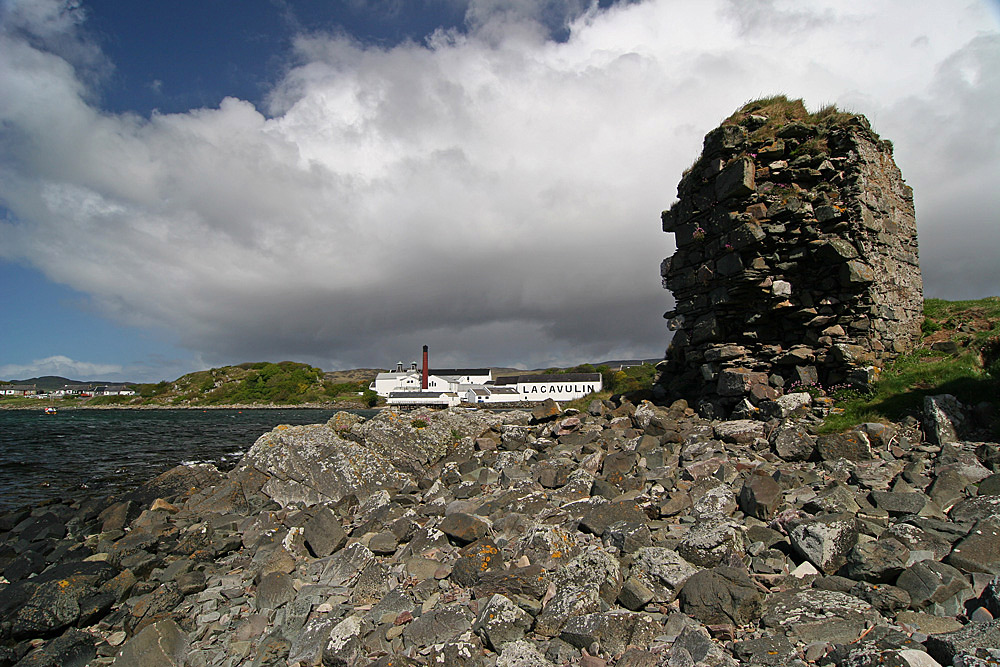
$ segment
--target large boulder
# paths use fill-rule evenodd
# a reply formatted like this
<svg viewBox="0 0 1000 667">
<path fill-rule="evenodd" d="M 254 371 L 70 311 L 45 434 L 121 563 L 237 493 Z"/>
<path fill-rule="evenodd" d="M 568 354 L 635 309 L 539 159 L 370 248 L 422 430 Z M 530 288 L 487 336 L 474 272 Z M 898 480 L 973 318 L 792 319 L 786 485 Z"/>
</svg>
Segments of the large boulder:
<svg viewBox="0 0 1000 667">
<path fill-rule="evenodd" d="M 789 638 L 803 642 L 849 643 L 858 639 L 867 627 L 886 623 L 885 619 L 868 603 L 845 593 L 818 589 L 803 589 L 777 593 L 767 598 L 761 622 L 762 626 L 785 633 Z"/>
<path fill-rule="evenodd" d="M 679 597 L 682 611 L 706 624 L 731 624 L 735 626 L 741 626 L 757 619 L 762 614 L 764 597 L 759 587 L 743 570 L 726 566 L 720 566 L 712 569 L 699 571 L 688 579 L 680 590 Z"/>
<path fill-rule="evenodd" d="M 412 476 L 397 469 L 386 454 L 364 444 L 343 438 L 334 430 L 326 425 L 309 425 L 305 426 L 279 427 L 261 436 L 243 458 L 230 477 L 239 480 L 254 473 L 261 473 L 270 477 L 260 491 L 280 505 L 285 506 L 295 503 L 310 505 L 338 501 L 349 495 L 365 497 L 378 490 L 386 488 L 397 488 L 415 481 Z"/>
<path fill-rule="evenodd" d="M 148 626 L 125 643 L 112 664 L 116 667 L 179 667 L 186 662 L 184 658 L 188 645 L 188 638 L 173 619 L 165 619 Z"/>
</svg>

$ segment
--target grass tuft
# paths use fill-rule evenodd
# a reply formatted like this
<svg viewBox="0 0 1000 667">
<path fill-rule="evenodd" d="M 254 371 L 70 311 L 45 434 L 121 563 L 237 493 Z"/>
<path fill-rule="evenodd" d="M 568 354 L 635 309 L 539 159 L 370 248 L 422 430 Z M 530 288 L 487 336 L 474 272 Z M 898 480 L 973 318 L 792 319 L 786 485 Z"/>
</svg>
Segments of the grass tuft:
<svg viewBox="0 0 1000 667">
<path fill-rule="evenodd" d="M 898 420 L 908 415 L 920 415 L 925 395 L 951 394 L 967 405 L 975 405 L 983 401 L 996 401 L 1000 395 L 1000 296 L 980 300 L 951 302 L 938 299 L 925 300 L 922 340 L 914 351 L 899 358 L 885 370 L 869 394 L 839 397 L 834 396 L 838 413 L 829 415 L 821 428 L 821 432 L 837 432 L 867 421 Z M 1000 437 L 1000 423 L 993 423 L 991 430 Z"/>
</svg>

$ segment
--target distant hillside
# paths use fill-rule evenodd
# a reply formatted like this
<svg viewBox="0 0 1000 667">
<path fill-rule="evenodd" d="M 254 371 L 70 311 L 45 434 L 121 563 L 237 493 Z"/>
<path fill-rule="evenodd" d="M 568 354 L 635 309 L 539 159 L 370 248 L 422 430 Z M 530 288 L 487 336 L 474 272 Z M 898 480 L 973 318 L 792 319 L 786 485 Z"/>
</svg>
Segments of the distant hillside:
<svg viewBox="0 0 1000 667">
<path fill-rule="evenodd" d="M 352 369 L 346 370 L 328 371 L 323 374 L 325 379 L 336 384 L 353 382 L 370 384 L 380 372 L 385 372 L 384 369 L 379 369 L 363 368 L 361 369 Z"/>
<path fill-rule="evenodd" d="M 12 380 L 8 383 L 15 384 L 34 385 L 38 390 L 50 391 L 63 388 L 66 385 L 100 385 L 119 384 L 134 385 L 134 383 L 100 380 L 86 381 L 74 380 L 59 376 L 42 376 L 21 380 Z"/>
<path fill-rule="evenodd" d="M 137 385 L 138 397 L 97 397 L 90 404 L 165 405 L 186 406 L 251 405 L 286 405 L 350 403 L 363 407 L 372 402 L 373 392 L 366 391 L 370 381 L 366 372 L 346 375 L 325 374 L 321 369 L 297 362 L 285 361 L 280 363 L 258 362 L 227 366 L 189 373 L 172 382 L 164 381 L 153 384 Z M 335 381 L 342 378 L 355 376 L 363 379 Z"/>
</svg>

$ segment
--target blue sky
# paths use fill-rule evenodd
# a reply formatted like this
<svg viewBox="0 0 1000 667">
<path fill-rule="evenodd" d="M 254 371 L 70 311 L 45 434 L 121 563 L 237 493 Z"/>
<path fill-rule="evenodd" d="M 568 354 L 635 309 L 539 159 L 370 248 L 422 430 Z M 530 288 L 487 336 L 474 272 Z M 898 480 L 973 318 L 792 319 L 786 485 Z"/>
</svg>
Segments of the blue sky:
<svg viewBox="0 0 1000 667">
<path fill-rule="evenodd" d="M 830 102 L 867 115 L 881 135 L 892 140 L 903 175 L 915 190 L 926 295 L 955 299 L 1000 294 L 996 183 L 1000 174 L 1000 12 L 995 0 L 959 4 L 908 0 L 823 1 L 647 0 L 593 4 L 580 0 L 288 0 L 140 2 L 113 0 L 0 0 L 0 380 L 54 373 L 78 379 L 157 381 L 202 368 L 245 361 L 293 359 L 328 368 L 374 367 L 412 360 L 427 343 L 437 365 L 566 365 L 599 359 L 661 356 L 668 339 L 661 315 L 672 303 L 659 284 L 658 262 L 672 252 L 672 238 L 659 231 L 658 212 L 671 204 L 681 172 L 697 157 L 704 134 L 748 99 L 779 92 L 803 98 L 812 109 Z"/>
</svg>

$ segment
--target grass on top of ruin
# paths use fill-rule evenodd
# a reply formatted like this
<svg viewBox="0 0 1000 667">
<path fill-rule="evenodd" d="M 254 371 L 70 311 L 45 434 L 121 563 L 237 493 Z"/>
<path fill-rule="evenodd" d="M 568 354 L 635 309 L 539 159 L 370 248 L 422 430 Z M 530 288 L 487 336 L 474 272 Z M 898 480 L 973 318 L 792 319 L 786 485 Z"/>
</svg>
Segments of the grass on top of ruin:
<svg viewBox="0 0 1000 667">
<path fill-rule="evenodd" d="M 989 297 L 981 300 L 951 302 L 938 299 L 927 299 L 925 303 L 921 340 L 914 351 L 899 358 L 886 368 L 870 393 L 862 394 L 853 390 L 832 391 L 837 410 L 826 419 L 821 430 L 825 432 L 837 432 L 864 422 L 898 420 L 921 412 L 925 395 L 951 394 L 970 407 L 985 401 L 994 403 L 994 420 L 990 430 L 1000 437 L 1000 419 L 997 415 L 1000 401 L 1000 297 Z"/>
<path fill-rule="evenodd" d="M 798 121 L 810 124 L 816 124 L 826 121 L 834 124 L 844 122 L 854 117 L 852 113 L 842 111 L 832 104 L 825 105 L 815 112 L 809 112 L 801 99 L 790 100 L 784 95 L 776 95 L 749 101 L 722 122 L 723 125 L 744 124 L 752 115 L 767 117 L 767 122 L 751 131 L 751 138 L 756 139 L 773 138 L 778 129 L 793 121 Z"/>
</svg>

